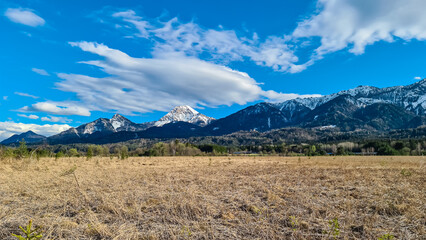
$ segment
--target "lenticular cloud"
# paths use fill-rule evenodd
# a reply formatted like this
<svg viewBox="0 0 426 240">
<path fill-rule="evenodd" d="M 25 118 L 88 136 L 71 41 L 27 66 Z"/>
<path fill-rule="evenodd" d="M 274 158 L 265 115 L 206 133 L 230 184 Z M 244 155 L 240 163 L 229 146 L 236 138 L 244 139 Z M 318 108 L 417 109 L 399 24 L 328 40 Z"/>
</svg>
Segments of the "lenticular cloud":
<svg viewBox="0 0 426 240">
<path fill-rule="evenodd" d="M 109 75 L 108 77 L 100 78 L 76 74 L 57 74 L 63 81 L 57 83 L 58 88 L 63 91 L 76 93 L 79 99 L 88 105 L 93 106 L 101 110 L 118 110 L 125 114 L 140 113 L 158 110 L 167 111 L 175 106 L 182 105 L 215 107 L 222 105 L 243 104 L 272 96 L 282 98 L 286 96 L 279 93 L 272 94 L 261 89 L 258 83 L 246 73 L 233 70 L 227 67 L 211 63 L 192 57 L 180 55 L 172 55 L 167 57 L 149 58 L 134 58 L 118 50 L 110 48 L 104 45 L 90 42 L 74 42 L 70 45 L 78 47 L 85 51 L 93 53 L 104 58 L 100 60 L 86 61 L 81 63 L 97 66 Z"/>
</svg>

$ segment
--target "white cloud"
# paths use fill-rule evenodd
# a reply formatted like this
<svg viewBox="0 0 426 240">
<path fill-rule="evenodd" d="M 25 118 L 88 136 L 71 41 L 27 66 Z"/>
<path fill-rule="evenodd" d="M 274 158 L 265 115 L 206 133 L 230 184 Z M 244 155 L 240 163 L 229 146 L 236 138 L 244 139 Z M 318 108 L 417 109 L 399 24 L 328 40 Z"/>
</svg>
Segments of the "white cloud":
<svg viewBox="0 0 426 240">
<path fill-rule="evenodd" d="M 251 61 L 260 66 L 270 67 L 275 71 L 294 73 L 301 72 L 329 53 L 347 49 L 354 54 L 363 54 L 366 47 L 380 41 L 392 42 L 396 40 L 410 41 L 414 39 L 422 41 L 426 39 L 426 14 L 423 13 L 426 8 L 426 0 L 317 0 L 317 8 L 312 15 L 305 20 L 300 22 L 293 32 L 274 36 L 259 37 L 256 33 L 243 33 L 224 29 L 220 24 L 217 29 L 209 29 L 199 25 L 193 21 L 184 23 L 175 18 L 163 21 L 164 15 L 154 19 L 138 16 L 132 9 L 107 15 L 114 18 L 113 22 L 109 20 L 101 22 L 110 22 L 117 30 L 125 32 L 125 37 L 130 38 L 140 37 L 149 40 L 153 45 L 151 54 L 156 58 L 173 55 L 178 56 L 202 57 L 205 61 L 213 61 L 224 65 L 233 61 Z M 304 62 L 299 61 L 299 52 L 305 54 L 311 47 L 315 49 L 310 58 Z"/>
<path fill-rule="evenodd" d="M 130 114 L 148 112 L 156 110 L 167 111 L 177 105 L 189 105 L 195 107 L 243 104 L 261 99 L 269 98 L 275 92 L 262 90 L 257 82 L 245 73 L 233 70 L 227 67 L 203 61 L 194 57 L 189 57 L 181 55 L 164 56 L 156 58 L 134 58 L 118 50 L 112 49 L 102 44 L 87 42 L 75 42 L 70 44 L 78 47 L 85 51 L 100 55 L 106 59 L 102 60 L 88 61 L 82 63 L 97 66 L 110 75 L 108 77 L 98 78 L 82 75 L 61 73 L 57 75 L 64 80 L 56 84 L 59 90 L 75 93 L 84 104 L 102 111 L 119 111 L 125 114 Z M 273 98 L 278 98 L 281 94 L 276 92 Z"/>
<path fill-rule="evenodd" d="M 202 54 L 213 60 L 224 62 L 235 61 L 243 61 L 248 59 L 261 66 L 271 67 L 276 71 L 298 72 L 304 69 L 297 65 L 298 57 L 294 55 L 294 50 L 289 46 L 287 41 L 284 37 L 270 36 L 265 41 L 261 41 L 255 32 L 251 38 L 239 37 L 234 30 L 214 29 L 206 29 L 193 22 L 183 23 L 178 20 L 178 18 L 173 18 L 163 23 L 157 19 L 149 21 L 139 16 L 132 10 L 114 13 L 112 16 L 123 20 L 125 22 L 130 23 L 137 29 L 136 37 L 148 38 L 155 43 L 152 52 L 153 56 L 157 57 L 161 57 L 173 55 L 180 56 L 188 56 L 197 57 Z"/>
<path fill-rule="evenodd" d="M 3 96 L 3 100 L 5 100 L 5 102 L 8 98 L 8 96 Z"/>
<path fill-rule="evenodd" d="M 34 13 L 33 14 L 33 10 L 29 9 L 13 8 L 8 8 L 5 13 L 5 15 L 9 20 L 13 22 L 22 24 L 33 27 L 42 26 L 45 24 L 45 20 Z"/>
<path fill-rule="evenodd" d="M 65 117 L 61 117 L 49 116 L 47 117 L 42 117 L 41 120 L 44 121 L 53 122 L 68 123 L 72 122 L 72 119 L 67 118 Z"/>
<path fill-rule="evenodd" d="M 23 107 L 17 111 L 26 112 L 41 112 L 58 115 L 69 115 L 90 116 L 91 114 L 89 108 L 81 106 L 81 104 L 74 102 L 59 102 L 48 101 L 44 102 L 39 102 L 32 105 Z"/>
<path fill-rule="evenodd" d="M 38 134 L 44 135 L 45 136 L 49 136 L 57 134 L 63 131 L 67 130 L 72 126 L 70 126 L 66 124 L 61 125 L 55 124 L 48 124 L 42 125 L 32 124 L 16 123 L 11 121 L 7 121 L 5 122 L 0 122 L 0 140 L 3 140 L 15 134 L 18 134 L 26 132 L 31 130 Z"/>
<path fill-rule="evenodd" d="M 34 119 L 39 119 L 39 116 L 31 114 L 32 115 L 18 114 L 17 113 L 18 116 L 26 118 L 36 120 Z"/>
<path fill-rule="evenodd" d="M 112 16 L 118 18 L 122 18 L 123 20 L 132 24 L 138 29 L 139 33 L 135 35 L 138 37 L 147 38 L 148 38 L 150 34 L 148 31 L 152 27 L 149 22 L 142 20 L 142 18 L 136 15 L 136 13 L 132 10 L 128 10 L 126 11 L 113 13 Z M 114 25 L 119 28 L 121 26 L 119 25 Z"/>
<path fill-rule="evenodd" d="M 32 71 L 40 75 L 46 76 L 50 76 L 50 74 L 45 70 L 44 69 L 32 68 Z"/>
<path fill-rule="evenodd" d="M 18 92 L 15 92 L 14 94 L 25 97 L 29 97 L 34 99 L 38 99 L 40 97 L 36 96 L 30 94 Z"/>
<path fill-rule="evenodd" d="M 24 31 L 22 31 L 20 32 L 28 37 L 32 37 L 32 34 L 28 32 Z"/>
<path fill-rule="evenodd" d="M 420 77 L 414 77 L 415 80 L 422 80 L 422 78 Z"/>
<path fill-rule="evenodd" d="M 318 3 L 316 14 L 299 24 L 291 36 L 295 39 L 302 38 L 320 37 L 320 45 L 315 51 L 312 60 L 316 60 L 322 58 L 325 54 L 349 48 L 349 52 L 356 54 L 360 54 L 364 53 L 366 46 L 371 45 L 379 41 L 391 42 L 400 39 L 407 41 L 414 39 L 419 40 L 426 40 L 426 14 L 423 13 L 426 8 L 426 1 L 422 0 L 319 0 Z"/>
</svg>

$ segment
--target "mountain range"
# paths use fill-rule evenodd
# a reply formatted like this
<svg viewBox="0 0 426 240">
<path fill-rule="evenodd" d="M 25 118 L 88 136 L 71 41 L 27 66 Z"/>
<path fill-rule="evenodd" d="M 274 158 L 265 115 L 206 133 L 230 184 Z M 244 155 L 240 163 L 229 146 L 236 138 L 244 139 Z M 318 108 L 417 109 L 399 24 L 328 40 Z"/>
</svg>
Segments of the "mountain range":
<svg viewBox="0 0 426 240">
<path fill-rule="evenodd" d="M 263 102 L 248 107 L 226 117 L 217 120 L 199 113 L 189 106 L 178 106 L 157 121 L 137 124 L 118 114 L 114 115 L 111 119 L 101 118 L 75 128 L 71 128 L 61 133 L 47 138 L 41 137 L 34 137 L 34 133 L 15 135 L 0 143 L 9 144 L 23 139 L 31 143 L 44 141 L 50 144 L 85 143 L 107 143 L 124 141 L 141 138 L 184 138 L 196 136 L 219 136 L 242 131 L 253 132 L 265 132 L 275 129 L 291 127 L 306 129 L 337 129 L 344 132 L 355 131 L 368 131 L 385 132 L 397 129 L 417 128 L 426 124 L 426 78 L 411 85 L 382 88 L 367 86 L 359 86 L 353 89 L 341 91 L 337 93 L 315 98 L 298 98 L 278 103 Z"/>
<path fill-rule="evenodd" d="M 35 133 L 32 131 L 28 131 L 21 134 L 16 134 L 7 139 L 4 140 L 0 143 L 3 144 L 9 144 L 18 143 L 24 139 L 26 143 L 35 143 L 44 141 L 46 138 L 46 137 Z"/>
</svg>

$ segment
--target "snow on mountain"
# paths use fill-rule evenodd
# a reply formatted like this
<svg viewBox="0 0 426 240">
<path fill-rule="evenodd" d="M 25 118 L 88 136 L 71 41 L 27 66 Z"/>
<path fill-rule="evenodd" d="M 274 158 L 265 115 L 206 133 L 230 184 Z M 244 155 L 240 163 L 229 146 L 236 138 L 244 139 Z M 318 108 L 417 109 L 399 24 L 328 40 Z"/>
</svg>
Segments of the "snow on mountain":
<svg viewBox="0 0 426 240">
<path fill-rule="evenodd" d="M 170 136 L 170 132 L 177 131 L 185 132 L 192 127 L 187 125 L 194 124 L 203 127 L 204 134 L 221 135 L 241 131 L 249 131 L 255 129 L 263 131 L 290 126 L 313 127 L 324 127 L 334 126 L 344 129 L 378 129 L 382 130 L 403 128 L 409 126 L 417 127 L 425 123 L 426 115 L 426 78 L 420 81 L 407 86 L 400 86 L 384 88 L 379 88 L 367 86 L 359 86 L 355 88 L 316 98 L 298 98 L 275 104 L 269 103 L 260 103 L 246 108 L 219 120 L 213 119 L 198 112 L 189 106 L 178 106 L 157 121 L 137 124 L 118 114 L 114 115 L 111 119 L 101 118 L 94 121 L 65 131 L 47 139 L 52 142 L 77 142 L 81 139 L 89 138 L 93 133 L 96 138 L 123 131 L 128 132 L 141 132 L 147 129 L 146 136 L 160 136 L 156 134 L 161 131 L 161 136 Z M 176 123 L 179 127 L 165 125 L 169 123 Z M 154 126 L 164 128 L 150 128 Z"/>
<path fill-rule="evenodd" d="M 116 132 L 116 131 L 112 126 L 109 119 L 101 118 L 87 124 L 81 126 L 77 128 L 78 132 L 84 134 L 92 134 L 95 132 Z"/>
<path fill-rule="evenodd" d="M 281 111 L 286 112 L 291 116 L 293 115 L 302 108 L 302 106 L 312 110 L 323 104 L 324 104 L 342 95 L 349 95 L 355 98 L 359 103 L 361 108 L 376 103 L 387 103 L 396 105 L 402 107 L 407 110 L 415 113 L 418 115 L 426 115 L 426 79 L 423 80 L 407 86 L 400 86 L 384 88 L 379 88 L 368 86 L 359 86 L 355 88 L 320 97 L 312 98 L 299 98 L 286 101 L 281 103 L 277 103 L 276 105 Z"/>
<path fill-rule="evenodd" d="M 352 89 L 346 90 L 344 90 L 332 95 L 338 95 L 338 96 L 347 94 L 352 96 L 353 97 L 361 97 L 370 95 L 376 93 L 380 91 L 380 89 L 375 87 L 369 86 L 359 86 L 357 87 Z"/>
<path fill-rule="evenodd" d="M 80 137 L 80 135 L 76 128 L 73 127 L 68 130 L 64 132 L 63 133 L 67 132 L 72 135 L 73 134 L 77 136 L 78 137 Z"/>
<path fill-rule="evenodd" d="M 400 86 L 384 88 L 378 93 L 373 95 L 372 98 L 380 100 L 384 102 L 388 102 L 397 105 L 415 113 L 418 115 L 426 115 L 426 79 L 425 79 L 407 86 Z"/>
<path fill-rule="evenodd" d="M 123 131 L 140 131 L 145 129 L 145 127 L 139 124 L 134 123 L 128 119 L 119 114 L 115 114 L 109 121 L 113 128 L 116 132 Z"/>
<path fill-rule="evenodd" d="M 297 104 L 302 105 L 312 110 L 321 105 L 334 99 L 339 96 L 346 95 L 350 95 L 353 97 L 358 98 L 367 96 L 380 90 L 379 88 L 368 86 L 359 86 L 352 89 L 340 91 L 340 92 L 320 97 L 304 98 L 299 98 L 286 101 L 282 103 L 277 104 L 281 110 L 291 110 Z"/>
<path fill-rule="evenodd" d="M 119 132 L 138 132 L 143 131 L 153 126 L 162 126 L 168 123 L 180 121 L 195 124 L 200 126 L 204 126 L 208 124 L 214 119 L 199 113 L 190 107 L 188 106 L 181 106 L 174 109 L 158 121 L 156 122 L 147 122 L 139 124 L 133 122 L 119 114 L 115 114 L 111 119 L 104 118 L 100 118 L 96 120 L 79 126 L 80 127 L 72 128 L 49 138 L 53 142 L 58 141 L 67 142 L 80 141 L 77 139 L 84 139 L 95 133 L 99 136 L 113 134 Z"/>
<path fill-rule="evenodd" d="M 214 120 L 214 118 L 209 117 L 202 114 L 198 112 L 189 106 L 185 105 L 187 106 L 180 106 L 176 107 L 171 111 L 161 118 L 161 119 L 154 123 L 154 126 L 158 126 L 156 127 L 162 126 L 169 123 L 183 121 L 181 122 L 186 122 L 202 126 L 208 125 L 210 122 Z"/>
<path fill-rule="evenodd" d="M 86 135 L 90 135 L 96 132 L 107 133 L 113 133 L 123 131 L 140 131 L 145 129 L 145 127 L 141 125 L 132 122 L 126 118 L 116 113 L 111 119 L 101 118 L 96 120 L 80 126 L 76 128 L 71 128 L 57 135 L 75 136 L 79 138 Z"/>
<path fill-rule="evenodd" d="M 422 108 L 426 109 L 426 94 L 424 95 L 420 97 L 419 97 L 417 101 L 412 103 L 412 105 L 415 109 L 416 108 L 419 106 L 424 107 Z"/>
<path fill-rule="evenodd" d="M 263 102 L 256 104 L 248 107 L 230 115 L 224 118 L 219 119 L 213 122 L 204 128 L 211 134 L 216 135 L 227 134 L 239 131 L 250 131 L 254 130 L 259 131 L 264 131 L 277 128 L 284 127 L 288 121 L 286 117 L 274 104 Z"/>
<path fill-rule="evenodd" d="M 110 118 L 110 122 L 115 130 L 116 130 L 121 127 L 125 126 L 127 122 L 125 121 L 128 119 L 126 119 L 122 116 L 118 114 L 115 114 L 111 120 Z"/>
</svg>

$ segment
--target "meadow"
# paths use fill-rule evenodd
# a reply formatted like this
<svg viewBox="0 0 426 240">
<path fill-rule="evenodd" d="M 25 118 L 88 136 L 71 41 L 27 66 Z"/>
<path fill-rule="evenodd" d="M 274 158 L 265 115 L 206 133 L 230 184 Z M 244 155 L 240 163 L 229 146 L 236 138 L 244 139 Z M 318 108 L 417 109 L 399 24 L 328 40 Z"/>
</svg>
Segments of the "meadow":
<svg viewBox="0 0 426 240">
<path fill-rule="evenodd" d="M 263 156 L 236 156 L 204 157 L 133 157 L 122 160 L 117 158 L 50 158 L 14 160 L 8 159 L 0 161 L 0 239 L 17 239 L 10 234 L 21 234 L 19 226 L 25 226 L 31 218 L 35 227 L 42 227 L 43 239 L 426 239 L 426 158 L 421 156 L 357 156 L 293 157 Z"/>
</svg>

